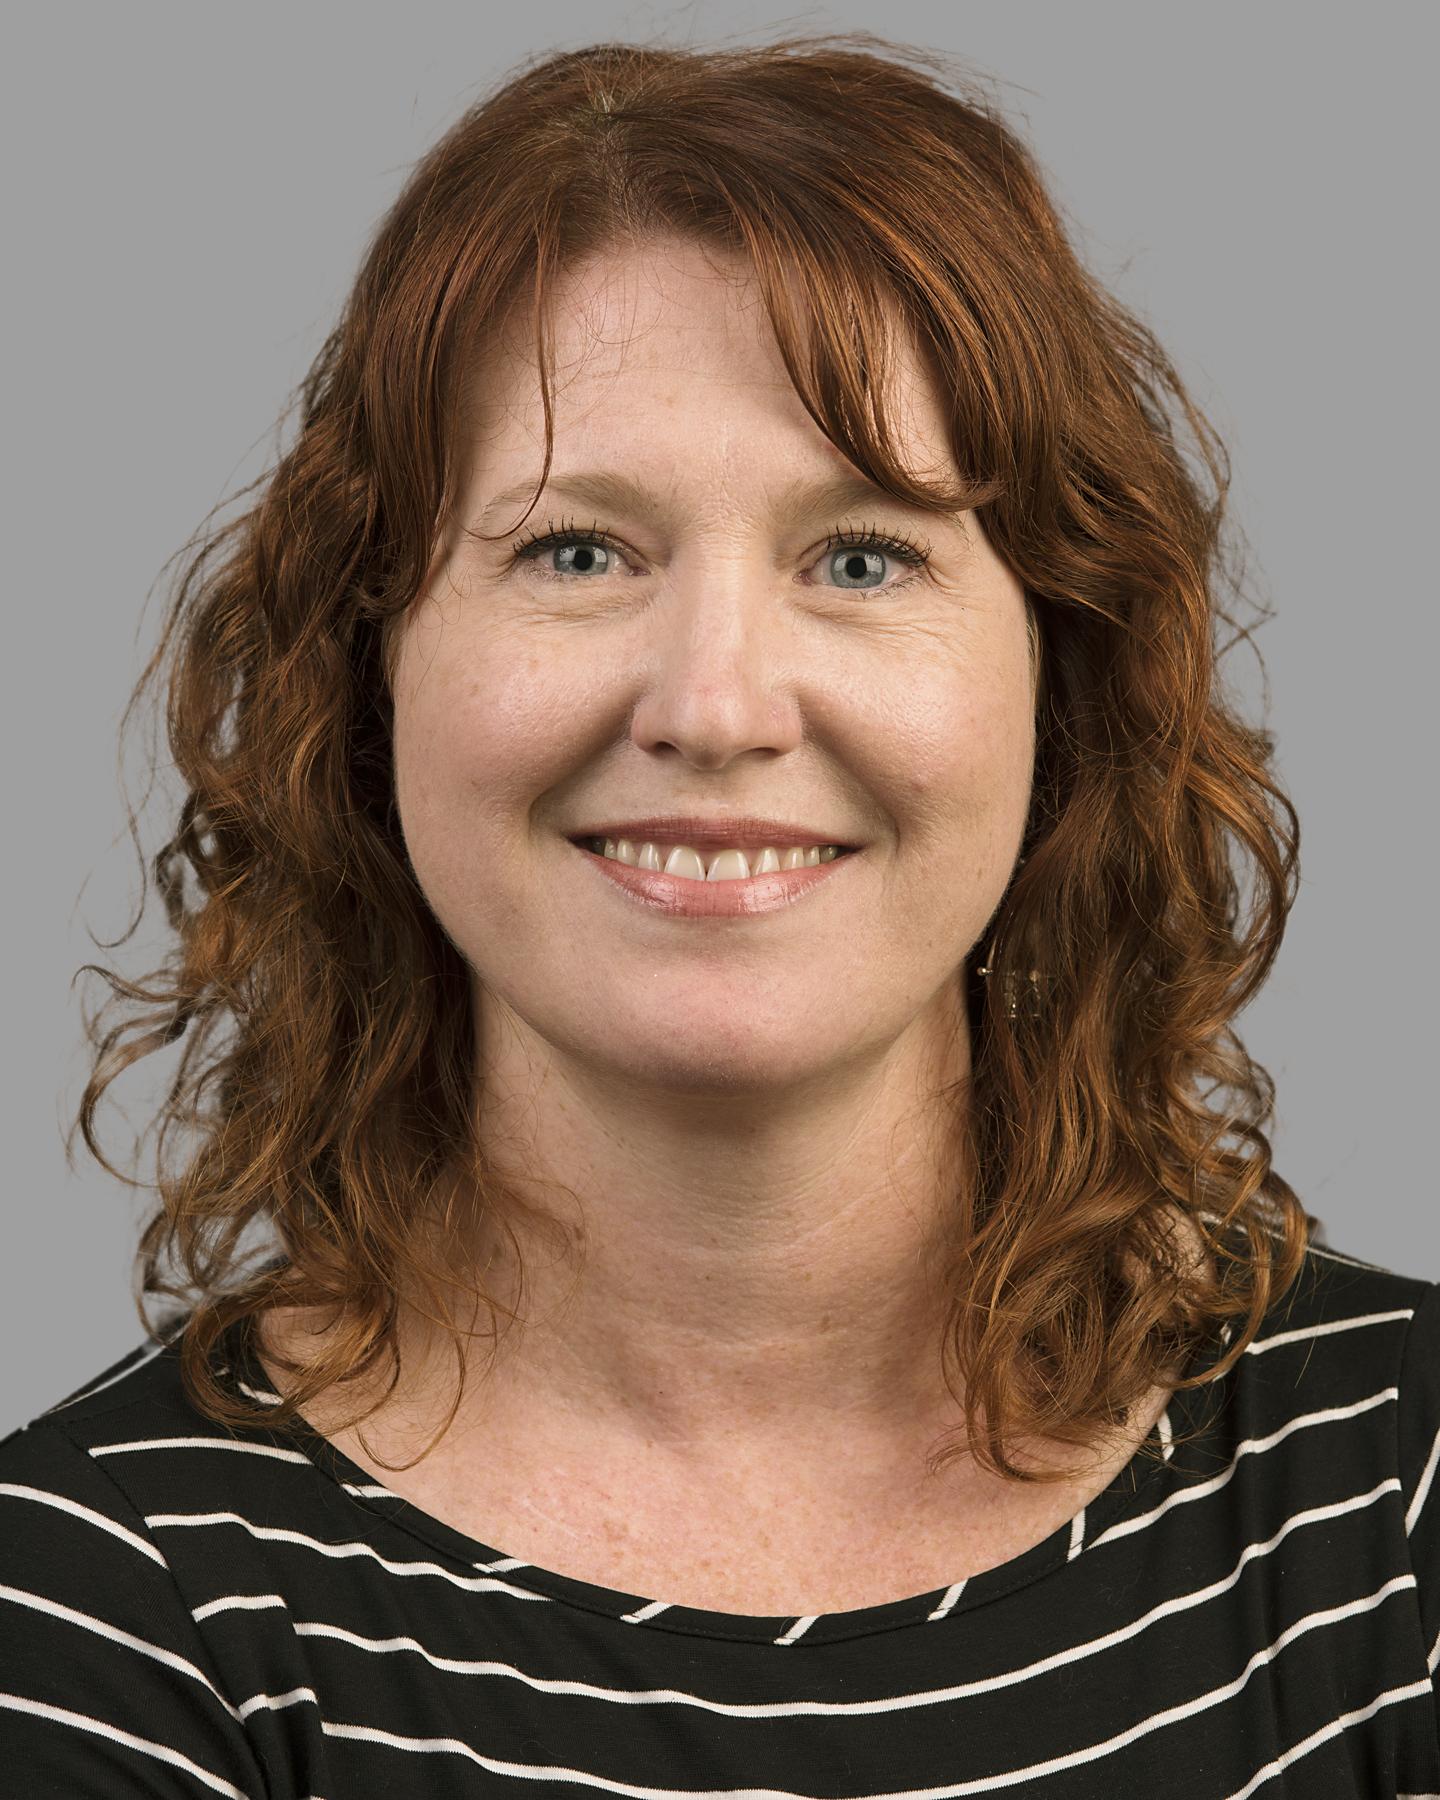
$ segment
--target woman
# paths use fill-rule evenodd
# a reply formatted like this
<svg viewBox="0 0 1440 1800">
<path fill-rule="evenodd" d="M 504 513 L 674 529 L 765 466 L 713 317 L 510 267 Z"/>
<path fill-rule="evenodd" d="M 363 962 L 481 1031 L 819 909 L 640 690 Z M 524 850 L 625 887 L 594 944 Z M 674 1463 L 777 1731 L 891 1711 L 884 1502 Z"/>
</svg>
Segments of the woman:
<svg viewBox="0 0 1440 1800">
<path fill-rule="evenodd" d="M 1242 724 L 1219 690 L 1224 454 L 1155 341 L 1079 268 L 1027 152 L 985 102 L 918 54 L 859 35 L 708 53 L 607 45 L 538 62 L 467 114 L 422 162 L 375 238 L 341 322 L 304 387 L 300 432 L 251 511 L 192 565 L 146 680 L 173 650 L 168 719 L 189 799 L 157 865 L 179 946 L 149 986 L 108 977 L 140 1010 L 102 1037 L 80 1124 L 121 1066 L 186 1036 L 168 1116 L 201 1132 L 141 1239 L 142 1313 L 153 1339 L 3 1445 L 6 1739 L 26 1793 L 324 1796 L 532 1793 L 1389 1795 L 1438 1791 L 1440 1303 L 1436 1283 L 1333 1251 L 1269 1159 L 1270 1084 L 1227 1025 L 1271 968 L 1293 893 L 1298 831 L 1262 734 Z M 1257 903 L 1242 920 L 1230 843 L 1253 858 Z M 244 1232 L 261 1223 L 279 1248 L 247 1270 Z"/>
</svg>

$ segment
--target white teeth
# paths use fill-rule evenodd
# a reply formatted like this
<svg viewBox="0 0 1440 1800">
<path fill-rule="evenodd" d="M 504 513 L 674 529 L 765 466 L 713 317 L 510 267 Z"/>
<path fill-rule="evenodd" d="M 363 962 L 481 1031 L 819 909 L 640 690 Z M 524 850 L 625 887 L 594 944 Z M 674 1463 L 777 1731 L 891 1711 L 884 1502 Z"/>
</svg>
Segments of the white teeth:
<svg viewBox="0 0 1440 1800">
<path fill-rule="evenodd" d="M 664 846 L 649 842 L 639 845 L 625 839 L 604 839 L 604 857 L 685 879 L 710 881 L 744 879 L 754 875 L 819 865 L 834 860 L 840 853 L 839 846 L 797 846 L 781 850 L 767 846 L 750 853 L 734 848 L 711 852 L 708 870 L 703 853 L 687 845 Z"/>
</svg>

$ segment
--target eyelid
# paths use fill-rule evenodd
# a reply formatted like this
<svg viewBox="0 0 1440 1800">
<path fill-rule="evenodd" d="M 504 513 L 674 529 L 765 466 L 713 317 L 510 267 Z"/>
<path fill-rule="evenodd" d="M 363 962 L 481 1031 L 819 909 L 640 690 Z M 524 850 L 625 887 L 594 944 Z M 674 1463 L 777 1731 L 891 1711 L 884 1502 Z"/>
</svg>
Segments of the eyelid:
<svg viewBox="0 0 1440 1800">
<path fill-rule="evenodd" d="M 840 544 L 869 545 L 891 556 L 911 573 L 881 589 L 835 589 L 839 592 L 888 592 L 907 584 L 927 567 L 931 551 L 930 543 L 914 539 L 902 531 L 886 531 L 875 525 L 856 527 L 836 524 L 814 554 L 817 558 Z M 544 531 L 524 532 L 510 543 L 512 562 L 537 561 L 542 551 L 575 543 L 595 543 L 629 558 L 624 545 L 596 521 L 582 529 L 569 520 L 558 525 L 552 518 Z M 566 581 L 572 578 L 536 568 L 543 579 Z"/>
<path fill-rule="evenodd" d="M 552 518 L 543 532 L 524 531 L 510 543 L 511 556 L 517 559 L 543 548 L 553 548 L 557 540 L 564 542 L 595 542 L 624 554 L 624 547 L 614 535 L 606 531 L 597 521 L 587 528 L 579 529 L 570 520 L 558 525 Z"/>
</svg>

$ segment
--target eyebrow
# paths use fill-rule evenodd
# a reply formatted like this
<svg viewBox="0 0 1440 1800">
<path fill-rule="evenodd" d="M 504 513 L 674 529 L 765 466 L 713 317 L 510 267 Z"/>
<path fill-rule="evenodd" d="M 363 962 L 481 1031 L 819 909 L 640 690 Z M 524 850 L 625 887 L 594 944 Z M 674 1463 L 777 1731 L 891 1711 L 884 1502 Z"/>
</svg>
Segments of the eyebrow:
<svg viewBox="0 0 1440 1800">
<path fill-rule="evenodd" d="M 922 510 L 901 500 L 860 475 L 844 474 L 793 484 L 782 492 L 773 510 L 780 523 L 795 523 L 813 516 L 868 505 L 917 514 Z M 546 483 L 540 494 L 572 498 L 590 505 L 654 517 L 665 512 L 665 503 L 642 483 L 621 474 L 603 471 L 579 471 L 554 477 Z M 476 524 L 482 529 L 505 508 L 530 498 L 534 484 L 528 481 L 503 490 L 489 501 Z"/>
</svg>

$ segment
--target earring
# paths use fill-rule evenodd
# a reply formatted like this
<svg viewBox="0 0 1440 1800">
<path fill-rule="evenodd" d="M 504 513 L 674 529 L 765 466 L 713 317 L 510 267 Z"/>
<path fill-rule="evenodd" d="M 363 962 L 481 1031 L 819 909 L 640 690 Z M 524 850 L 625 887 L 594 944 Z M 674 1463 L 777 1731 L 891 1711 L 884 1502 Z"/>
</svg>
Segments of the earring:
<svg viewBox="0 0 1440 1800">
<path fill-rule="evenodd" d="M 1038 1017 L 1043 1005 L 1043 984 L 1047 978 L 1042 971 L 1033 968 L 1028 971 L 1002 970 L 1002 988 L 1007 1018 L 1013 1022 L 1020 1016 L 1022 991 L 1028 1016 Z M 986 962 L 974 971 L 982 977 L 988 978 L 996 972 L 995 954 L 999 936 L 998 930 L 992 937 Z M 1025 862 L 1025 856 L 1021 855 L 1017 860 L 1017 868 Z M 1022 981 L 1027 986 L 1022 990 Z"/>
<path fill-rule="evenodd" d="M 1028 985 L 1024 997 L 1028 1017 L 1039 1016 L 1043 1002 L 1042 984 L 1046 978 L 1042 971 L 1033 968 L 1028 971 L 1000 970 L 1003 977 L 1002 988 L 1007 1018 L 1013 1022 L 1020 1017 L 1022 981 Z M 982 977 L 989 977 L 996 972 L 994 957 L 997 938 L 992 938 L 990 952 L 985 964 L 978 967 L 975 972 Z"/>
</svg>

